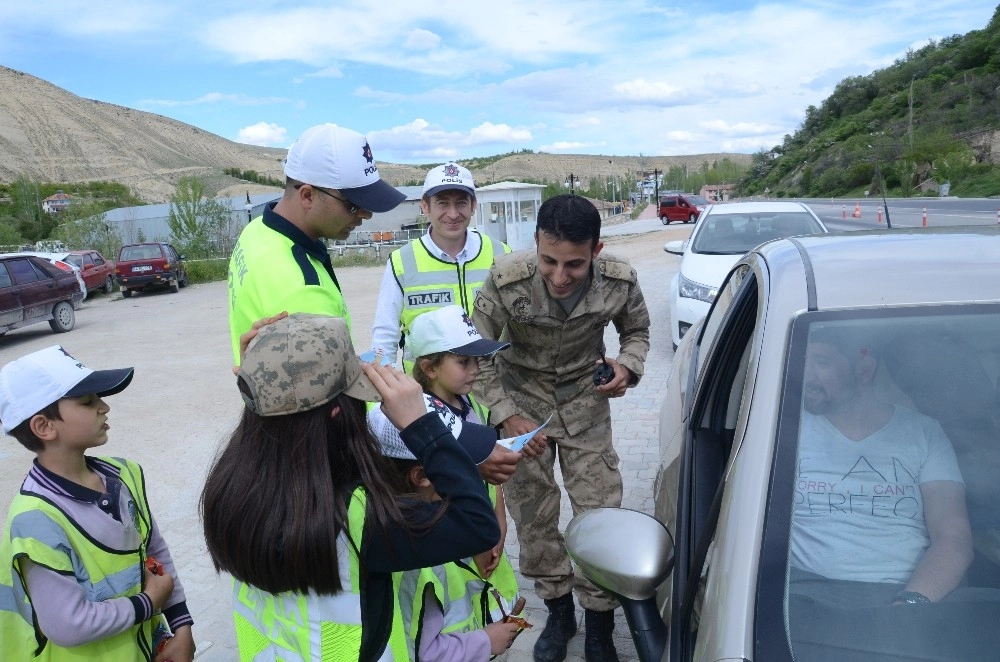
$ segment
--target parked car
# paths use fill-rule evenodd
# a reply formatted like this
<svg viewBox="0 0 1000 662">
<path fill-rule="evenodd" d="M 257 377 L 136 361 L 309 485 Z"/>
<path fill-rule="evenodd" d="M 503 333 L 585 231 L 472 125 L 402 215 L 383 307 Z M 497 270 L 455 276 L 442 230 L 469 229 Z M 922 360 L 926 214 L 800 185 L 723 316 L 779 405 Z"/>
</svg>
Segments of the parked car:
<svg viewBox="0 0 1000 662">
<path fill-rule="evenodd" d="M 95 250 L 76 250 L 65 254 L 63 260 L 78 267 L 88 291 L 100 290 L 107 294 L 112 292 L 115 279 L 115 264 L 104 258 L 102 254 Z"/>
<path fill-rule="evenodd" d="M 64 252 L 57 253 L 37 251 L 19 251 L 21 252 L 7 254 L 9 255 L 26 256 L 32 256 L 39 257 L 62 270 L 73 274 L 78 283 L 83 299 L 87 294 L 87 288 L 80 267 L 65 259 L 69 254 Z"/>
<path fill-rule="evenodd" d="M 84 297 L 73 271 L 62 270 L 39 256 L 18 254 L 1 254 L 0 259 L 0 335 L 17 328 L 47 320 L 54 332 L 68 332 L 75 327 L 75 311 Z"/>
<path fill-rule="evenodd" d="M 666 252 L 682 256 L 680 267 L 670 284 L 670 305 L 672 342 L 675 349 L 689 328 L 706 314 L 725 276 L 739 257 L 761 243 L 775 239 L 797 235 L 827 232 L 827 228 L 808 206 L 799 202 L 752 202 L 711 205 L 686 242 L 676 241 L 669 242 L 663 247 Z"/>
<path fill-rule="evenodd" d="M 738 260 L 708 315 L 683 338 L 668 379 L 659 422 L 659 466 L 653 489 L 654 516 L 605 508 L 580 514 L 566 530 L 567 547 L 583 572 L 603 588 L 621 596 L 642 660 L 760 660 L 775 661 L 993 660 L 1000 649 L 1000 380 L 1000 227 L 945 227 L 814 235 L 766 243 Z"/>
<path fill-rule="evenodd" d="M 700 196 L 670 193 L 672 194 L 661 195 L 659 201 L 658 216 L 663 224 L 667 225 L 674 220 L 685 223 L 695 223 L 709 205 L 708 201 Z"/>
<path fill-rule="evenodd" d="M 168 287 L 174 292 L 187 285 L 188 277 L 183 255 L 179 255 L 170 244 L 161 242 L 149 242 L 125 245 L 121 248 L 115 268 L 116 275 L 124 298 L 132 297 L 133 292 L 149 288 Z"/>
</svg>

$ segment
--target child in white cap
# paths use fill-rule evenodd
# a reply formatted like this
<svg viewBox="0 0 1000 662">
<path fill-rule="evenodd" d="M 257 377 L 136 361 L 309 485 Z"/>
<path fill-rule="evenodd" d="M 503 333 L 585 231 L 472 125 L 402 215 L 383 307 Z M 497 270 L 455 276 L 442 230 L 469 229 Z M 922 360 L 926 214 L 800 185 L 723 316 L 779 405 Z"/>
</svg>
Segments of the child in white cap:
<svg viewBox="0 0 1000 662">
<path fill-rule="evenodd" d="M 506 650 L 510 643 L 510 624 L 500 622 L 518 600 L 516 576 L 504 552 L 504 542 L 507 522 L 501 486 L 486 484 L 502 533 L 501 539 L 495 547 L 471 558 L 441 566 L 403 573 L 399 589 L 399 602 L 414 659 L 457 660 L 485 660 Z M 419 315 L 412 323 L 409 342 L 415 357 L 413 376 L 423 387 L 429 403 L 447 417 L 478 427 L 483 422 L 469 398 L 472 387 L 479 370 L 479 362 L 510 345 L 482 338 L 463 309 L 453 304 Z M 381 444 L 383 454 L 394 459 L 404 485 L 430 499 L 436 498 L 436 488 L 423 473 L 420 465 L 397 440 L 398 433 L 379 410 L 373 408 L 368 415 L 369 423 Z M 475 461 L 486 461 L 489 453 Z"/>
<path fill-rule="evenodd" d="M 124 390 L 133 378 L 133 368 L 91 371 L 57 345 L 15 359 L 0 369 L 0 419 L 4 431 L 37 456 L 11 506 L 0 548 L 0 658 L 7 660 L 146 660 L 190 662 L 196 650 L 191 631 L 192 621 L 170 552 L 152 517 L 146 493 L 144 473 L 138 464 L 124 459 L 89 455 L 85 452 L 108 443 L 108 406 L 103 399 Z"/>
</svg>

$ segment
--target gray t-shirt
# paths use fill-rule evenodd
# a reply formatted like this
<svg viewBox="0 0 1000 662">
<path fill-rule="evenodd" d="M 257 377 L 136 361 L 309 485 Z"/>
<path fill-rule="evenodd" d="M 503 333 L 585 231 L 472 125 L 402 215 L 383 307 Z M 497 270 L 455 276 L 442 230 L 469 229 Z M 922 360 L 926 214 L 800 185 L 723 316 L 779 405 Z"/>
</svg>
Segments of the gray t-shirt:
<svg viewBox="0 0 1000 662">
<path fill-rule="evenodd" d="M 952 447 L 938 422 L 911 410 L 896 407 L 888 424 L 865 439 L 854 441 L 844 436 L 824 417 L 804 412 L 801 426 L 791 544 L 791 565 L 832 579 L 886 583 L 906 583 L 929 544 L 920 485 L 932 481 L 950 481 L 963 482 Z"/>
</svg>

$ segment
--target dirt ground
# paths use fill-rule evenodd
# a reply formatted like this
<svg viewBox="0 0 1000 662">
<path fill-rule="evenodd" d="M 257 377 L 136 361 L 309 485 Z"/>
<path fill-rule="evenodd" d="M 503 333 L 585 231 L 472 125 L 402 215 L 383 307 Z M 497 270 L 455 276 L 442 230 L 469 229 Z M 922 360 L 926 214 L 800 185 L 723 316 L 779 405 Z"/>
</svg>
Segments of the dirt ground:
<svg viewBox="0 0 1000 662">
<path fill-rule="evenodd" d="M 227 318 L 227 290 L 224 282 L 191 286 L 175 294 L 164 292 L 140 294 L 125 301 L 118 293 L 86 301 L 77 312 L 77 328 L 66 334 L 53 334 L 46 323 L 25 327 L 0 337 L 0 364 L 53 344 L 62 344 L 67 351 L 93 369 L 135 366 L 135 379 L 125 391 L 109 398 L 109 443 L 93 453 L 132 458 L 144 465 L 152 509 L 177 563 L 196 622 L 195 631 L 200 660 L 235 660 L 228 579 L 216 575 L 205 551 L 198 514 L 198 499 L 206 471 L 221 443 L 233 429 L 242 406 L 234 381 Z M 657 291 L 657 309 L 650 308 L 656 327 L 651 352 L 670 353 L 663 299 L 679 258 L 661 250 L 665 241 L 686 238 L 692 227 L 676 225 L 641 234 L 607 238 L 606 250 L 628 258 L 639 273 L 644 292 Z M 369 347 L 377 291 L 384 267 L 356 267 L 337 271 L 352 317 L 354 339 L 359 352 Z M 33 457 L 10 437 L 0 440 L 0 505 L 4 514 Z"/>
</svg>

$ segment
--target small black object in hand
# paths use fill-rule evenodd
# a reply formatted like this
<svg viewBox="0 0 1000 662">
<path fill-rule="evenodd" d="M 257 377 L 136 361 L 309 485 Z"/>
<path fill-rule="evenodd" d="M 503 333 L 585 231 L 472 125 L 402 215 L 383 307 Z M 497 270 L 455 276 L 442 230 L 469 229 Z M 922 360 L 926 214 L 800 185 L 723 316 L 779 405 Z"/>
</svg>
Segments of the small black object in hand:
<svg viewBox="0 0 1000 662">
<path fill-rule="evenodd" d="M 612 380 L 615 374 L 612 366 L 607 363 L 602 363 L 596 370 L 593 377 L 594 386 L 600 386 L 606 384 Z"/>
</svg>

